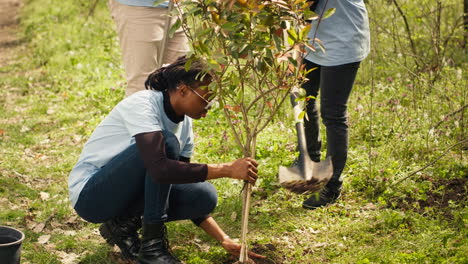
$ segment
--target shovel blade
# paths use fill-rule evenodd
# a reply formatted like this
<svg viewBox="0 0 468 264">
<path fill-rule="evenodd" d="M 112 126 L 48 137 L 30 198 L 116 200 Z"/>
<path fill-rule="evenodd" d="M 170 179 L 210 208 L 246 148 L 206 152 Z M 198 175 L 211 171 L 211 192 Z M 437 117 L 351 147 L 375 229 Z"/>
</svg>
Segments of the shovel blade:
<svg viewBox="0 0 468 264">
<path fill-rule="evenodd" d="M 300 159 L 302 161 L 289 168 L 282 166 L 280 166 L 278 175 L 280 184 L 287 189 L 295 193 L 304 194 L 302 193 L 315 192 L 321 190 L 331 178 L 333 173 L 333 169 L 330 156 L 325 161 L 317 162 L 313 162 L 307 157 Z"/>
</svg>

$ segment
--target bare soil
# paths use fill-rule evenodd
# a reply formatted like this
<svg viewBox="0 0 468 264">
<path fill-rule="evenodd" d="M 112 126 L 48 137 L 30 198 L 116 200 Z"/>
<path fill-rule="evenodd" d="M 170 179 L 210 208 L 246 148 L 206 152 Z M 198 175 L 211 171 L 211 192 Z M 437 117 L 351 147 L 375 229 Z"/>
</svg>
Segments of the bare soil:
<svg viewBox="0 0 468 264">
<path fill-rule="evenodd" d="M 285 261 L 281 257 L 275 256 L 276 257 L 271 257 L 277 251 L 276 247 L 272 244 L 254 244 L 253 243 L 252 248 L 248 249 L 251 250 L 256 253 L 263 255 L 268 257 L 265 259 L 249 259 L 250 263 L 248 264 L 281 264 Z M 239 264 L 238 260 L 231 256 L 228 260 L 223 262 L 223 264 Z"/>
<path fill-rule="evenodd" d="M 19 20 L 18 15 L 18 11 L 21 6 L 21 1 L 17 0 L 0 0 L 0 67 L 7 66 L 13 59 L 17 54 L 15 51 L 21 43 L 21 39 L 17 35 Z"/>
<path fill-rule="evenodd" d="M 406 198 L 402 204 L 401 202 L 399 208 L 410 210 L 415 210 L 421 213 L 424 213 L 424 208 L 428 207 L 432 207 L 437 209 L 444 216 L 449 219 L 454 217 L 445 209 L 449 207 L 450 201 L 454 202 L 458 204 L 466 204 L 468 197 L 467 199 L 468 178 L 440 179 L 435 180 L 427 176 L 424 179 L 432 182 L 433 186 L 432 186 L 431 190 L 426 193 L 428 199 L 422 200 L 415 200 L 411 198 Z M 415 203 L 419 204 L 418 208 L 411 206 Z"/>
</svg>

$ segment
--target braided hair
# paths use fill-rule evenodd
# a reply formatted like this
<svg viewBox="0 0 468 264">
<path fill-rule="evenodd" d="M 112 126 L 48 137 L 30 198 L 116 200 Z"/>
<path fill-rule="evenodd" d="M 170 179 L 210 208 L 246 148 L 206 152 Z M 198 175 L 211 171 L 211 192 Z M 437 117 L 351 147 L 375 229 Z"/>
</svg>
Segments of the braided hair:
<svg viewBox="0 0 468 264">
<path fill-rule="evenodd" d="M 145 82 L 145 88 L 151 90 L 166 91 L 172 91 L 176 89 L 181 83 L 187 85 L 191 87 L 196 87 L 211 80 L 211 76 L 207 74 L 203 76 L 206 70 L 206 66 L 201 61 L 197 60 L 192 60 L 190 67 L 187 72 L 185 69 L 185 66 L 188 60 L 187 56 L 180 56 L 174 63 L 160 68 L 156 70 L 150 74 Z"/>
</svg>

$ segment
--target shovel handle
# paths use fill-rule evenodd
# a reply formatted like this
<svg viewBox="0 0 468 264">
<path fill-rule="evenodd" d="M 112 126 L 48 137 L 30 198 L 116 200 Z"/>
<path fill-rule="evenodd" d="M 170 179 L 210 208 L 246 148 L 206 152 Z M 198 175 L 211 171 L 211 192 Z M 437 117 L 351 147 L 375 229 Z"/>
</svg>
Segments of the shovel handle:
<svg viewBox="0 0 468 264">
<path fill-rule="evenodd" d="M 295 89 L 292 89 L 290 97 L 294 112 L 295 124 L 298 142 L 298 149 L 302 156 L 308 154 L 305 133 L 304 125 L 304 121 L 301 119 L 299 117 L 304 108 L 303 109 L 303 104 L 301 104 L 296 100 L 298 97 L 298 88 L 293 88 Z"/>
</svg>

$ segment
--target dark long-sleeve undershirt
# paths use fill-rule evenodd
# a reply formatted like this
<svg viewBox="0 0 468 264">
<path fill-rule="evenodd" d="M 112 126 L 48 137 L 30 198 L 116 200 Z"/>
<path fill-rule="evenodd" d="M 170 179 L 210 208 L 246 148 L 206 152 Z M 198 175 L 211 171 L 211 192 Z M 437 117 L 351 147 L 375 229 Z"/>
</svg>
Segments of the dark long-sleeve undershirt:
<svg viewBox="0 0 468 264">
<path fill-rule="evenodd" d="M 136 143 L 147 170 L 155 182 L 167 184 L 177 184 L 201 182 L 206 180 L 208 169 L 206 164 L 199 164 L 183 162 L 184 161 L 172 160 L 166 157 L 165 144 L 163 133 L 159 131 L 154 132 L 143 133 L 135 136 Z"/>
</svg>

